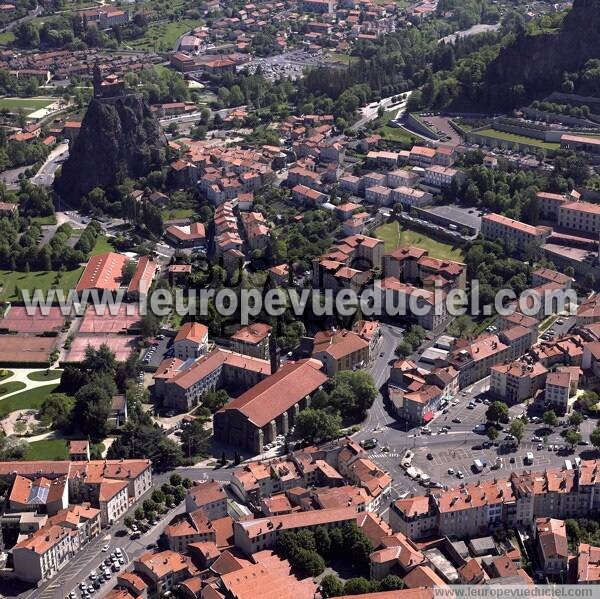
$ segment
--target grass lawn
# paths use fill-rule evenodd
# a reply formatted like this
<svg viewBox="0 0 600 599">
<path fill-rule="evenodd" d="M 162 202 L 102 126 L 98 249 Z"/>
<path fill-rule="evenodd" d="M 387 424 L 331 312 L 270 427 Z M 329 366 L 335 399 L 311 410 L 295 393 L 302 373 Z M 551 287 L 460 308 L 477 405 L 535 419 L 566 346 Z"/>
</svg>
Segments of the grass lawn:
<svg viewBox="0 0 600 599">
<path fill-rule="evenodd" d="M 37 97 L 28 98 L 4 97 L 0 99 L 0 108 L 6 108 L 15 113 L 18 109 L 22 109 L 26 113 L 35 111 L 45 107 L 54 102 L 57 101 L 57 98 Z"/>
<path fill-rule="evenodd" d="M 0 381 L 1 381 L 10 377 L 14 375 L 14 372 L 10 370 L 6 369 L 0 369 Z"/>
<path fill-rule="evenodd" d="M 54 215 L 48 215 L 50 216 L 40 217 L 33 217 L 31 220 L 32 222 L 41 226 L 46 225 L 52 225 L 56 224 L 56 216 Z"/>
<path fill-rule="evenodd" d="M 451 245 L 437 240 L 420 232 L 401 227 L 399 223 L 394 221 L 376 229 L 376 236 L 385 241 L 385 251 L 391 251 L 401 246 L 408 245 L 413 245 L 428 250 L 430 256 L 440 259 L 448 259 L 458 261 L 464 261 L 464 252 L 460 247 Z"/>
<path fill-rule="evenodd" d="M 108 252 L 114 252 L 115 249 L 106 236 L 100 235 L 97 239 L 96 243 L 89 256 L 94 256 L 100 254 Z"/>
<path fill-rule="evenodd" d="M 13 411 L 25 409 L 39 409 L 47 396 L 56 391 L 59 386 L 58 382 L 53 384 L 47 385 L 27 390 L 10 397 L 5 400 L 0 400 L 0 419 Z"/>
<path fill-rule="evenodd" d="M 165 220 L 170 220 L 187 218 L 191 217 L 195 214 L 195 210 L 191 208 L 175 208 L 171 209 L 163 210 L 161 214 L 164 221 Z"/>
<path fill-rule="evenodd" d="M 345 65 L 351 64 L 359 61 L 359 57 L 355 56 L 351 56 L 347 54 L 338 52 L 330 52 L 327 57 L 327 61 L 330 62 L 341 63 Z"/>
<path fill-rule="evenodd" d="M 60 379 L 62 375 L 62 370 L 43 370 L 39 371 L 33 372 L 27 375 L 27 379 L 38 382 L 43 381 L 52 381 Z"/>
<path fill-rule="evenodd" d="M 16 39 L 14 33 L 11 31 L 5 31 L 7 32 L 0 33 L 0 44 L 6 45 L 12 43 Z"/>
<path fill-rule="evenodd" d="M 172 50 L 178 38 L 185 33 L 202 24 L 201 21 L 193 19 L 182 19 L 182 20 L 166 23 L 162 23 L 149 26 L 144 36 L 137 39 L 125 42 L 126 45 L 141 50 L 159 50 L 168 51 Z"/>
<path fill-rule="evenodd" d="M 38 441 L 30 442 L 24 456 L 24 460 L 30 461 L 45 460 L 64 460 L 68 459 L 68 451 L 66 439 L 47 439 Z"/>
<path fill-rule="evenodd" d="M 55 271 L 39 271 L 26 273 L 22 272 L 8 271 L 4 271 L 0 270 L 0 301 L 22 301 L 21 289 L 28 289 L 32 294 L 34 289 L 41 289 L 44 294 L 51 288 L 55 286 L 56 278 L 58 274 L 58 281 L 57 286 L 67 292 L 75 287 L 84 268 L 82 267 L 62 273 Z"/>
<path fill-rule="evenodd" d="M 475 132 L 478 134 L 485 137 L 489 137 L 509 142 L 526 144 L 543 149 L 550 150 L 556 150 L 560 148 L 560 143 L 546 142 L 538 139 L 500 131 L 489 128 Z"/>
<path fill-rule="evenodd" d="M 421 138 L 411 133 L 401 127 L 392 127 L 388 125 L 389 121 L 395 118 L 398 112 L 398 109 L 387 111 L 380 120 L 380 126 L 374 131 L 387 140 L 398 142 L 410 146 L 415 145 L 413 144 Z"/>
<path fill-rule="evenodd" d="M 3 384 L 0 382 L 0 397 L 20 390 L 26 387 L 25 383 L 18 381 L 10 381 Z"/>
</svg>

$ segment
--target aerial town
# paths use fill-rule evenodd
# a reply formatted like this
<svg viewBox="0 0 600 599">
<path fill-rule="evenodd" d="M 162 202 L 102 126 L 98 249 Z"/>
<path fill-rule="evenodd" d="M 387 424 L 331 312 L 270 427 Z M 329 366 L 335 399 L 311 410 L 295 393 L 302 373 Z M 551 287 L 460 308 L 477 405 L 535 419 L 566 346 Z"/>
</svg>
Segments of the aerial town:
<svg viewBox="0 0 600 599">
<path fill-rule="evenodd" d="M 23 0 L 0 5 L 0 597 L 19 599 L 320 599 L 433 599 L 464 584 L 480 590 L 600 584 L 600 0 L 269 0 L 253 3 L 229 0 Z"/>
</svg>

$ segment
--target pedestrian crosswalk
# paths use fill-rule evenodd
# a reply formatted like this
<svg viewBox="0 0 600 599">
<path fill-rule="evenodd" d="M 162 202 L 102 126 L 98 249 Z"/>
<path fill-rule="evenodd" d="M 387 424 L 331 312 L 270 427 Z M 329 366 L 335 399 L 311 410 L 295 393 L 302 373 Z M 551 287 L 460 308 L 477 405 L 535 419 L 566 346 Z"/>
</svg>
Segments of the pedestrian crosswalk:
<svg viewBox="0 0 600 599">
<path fill-rule="evenodd" d="M 399 454 L 395 452 L 381 452 L 379 453 L 373 453 L 368 456 L 372 459 L 377 459 L 392 458 L 396 459 L 401 457 L 401 454 Z"/>
</svg>

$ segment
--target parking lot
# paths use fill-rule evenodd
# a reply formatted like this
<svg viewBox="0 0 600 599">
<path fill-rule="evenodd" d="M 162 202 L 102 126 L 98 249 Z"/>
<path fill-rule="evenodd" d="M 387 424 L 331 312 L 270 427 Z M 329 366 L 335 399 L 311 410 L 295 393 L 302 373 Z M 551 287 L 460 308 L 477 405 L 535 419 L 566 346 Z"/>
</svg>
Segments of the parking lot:
<svg viewBox="0 0 600 599">
<path fill-rule="evenodd" d="M 249 63 L 245 67 L 250 73 L 254 74 L 260 65 L 264 77 L 268 80 L 273 81 L 284 76 L 293 80 L 301 77 L 305 69 L 309 67 L 317 67 L 326 65 L 330 67 L 336 67 L 335 63 L 331 63 L 321 51 L 317 52 L 306 52 L 303 50 L 296 50 L 276 55 L 262 58 L 256 57 Z"/>
</svg>

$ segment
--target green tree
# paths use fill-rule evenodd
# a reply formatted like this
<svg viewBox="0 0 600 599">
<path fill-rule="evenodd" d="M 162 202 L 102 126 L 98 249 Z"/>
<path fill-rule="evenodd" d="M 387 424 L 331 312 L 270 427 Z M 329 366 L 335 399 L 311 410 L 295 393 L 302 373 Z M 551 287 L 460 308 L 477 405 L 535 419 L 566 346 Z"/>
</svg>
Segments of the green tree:
<svg viewBox="0 0 600 599">
<path fill-rule="evenodd" d="M 413 350 L 411 345 L 406 341 L 402 341 L 396 346 L 395 353 L 399 358 L 406 358 L 411 354 Z"/>
<path fill-rule="evenodd" d="M 321 591 L 324 597 L 330 598 L 333 597 L 341 596 L 344 591 L 344 584 L 337 576 L 329 574 L 323 577 L 321 581 Z"/>
<path fill-rule="evenodd" d="M 298 416 L 296 420 L 294 435 L 298 439 L 302 439 L 309 443 L 318 443 L 338 436 L 341 423 L 341 419 L 339 415 L 335 414 L 329 414 L 323 410 L 310 408 L 301 412 Z"/>
<path fill-rule="evenodd" d="M 486 412 L 486 418 L 488 421 L 493 423 L 506 422 L 508 418 L 508 407 L 506 403 L 499 401 L 494 401 L 488 408 Z"/>
<path fill-rule="evenodd" d="M 569 423 L 571 426 L 578 427 L 580 426 L 584 419 L 582 414 L 581 413 L 577 411 L 573 411 L 569 417 Z"/>
<path fill-rule="evenodd" d="M 590 437 L 590 441 L 593 446 L 597 449 L 600 449 L 600 428 L 596 428 L 591 432 Z"/>
<path fill-rule="evenodd" d="M 370 590 L 370 584 L 368 580 L 363 577 L 353 578 L 346 581 L 343 591 L 344 595 L 359 595 L 368 593 Z"/>
<path fill-rule="evenodd" d="M 525 427 L 524 422 L 519 418 L 515 418 L 511 423 L 509 430 L 510 434 L 513 435 L 519 444 L 523 438 L 525 431 Z"/>
<path fill-rule="evenodd" d="M 488 426 L 486 432 L 488 437 L 490 441 L 495 442 L 499 435 L 498 429 L 494 426 Z"/>
<path fill-rule="evenodd" d="M 569 429 L 565 435 L 565 440 L 572 448 L 579 443 L 582 439 L 582 434 L 577 431 L 573 429 Z"/>
<path fill-rule="evenodd" d="M 552 410 L 547 410 L 543 415 L 543 420 L 546 425 L 550 427 L 555 427 L 558 423 L 558 419 L 556 413 Z"/>
<path fill-rule="evenodd" d="M 65 394 L 59 393 L 49 395 L 44 401 L 40 410 L 40 419 L 44 422 L 50 423 L 53 429 L 59 429 L 64 430 L 71 427 L 73 419 L 73 414 L 75 402 L 73 398 Z"/>
<path fill-rule="evenodd" d="M 200 420 L 196 419 L 183 427 L 181 433 L 181 440 L 183 451 L 188 457 L 197 456 L 208 456 L 210 453 L 210 432 L 204 428 L 203 424 Z"/>
<path fill-rule="evenodd" d="M 110 415 L 112 402 L 111 397 L 104 388 L 98 385 L 97 382 L 92 382 L 81 388 L 75 395 L 75 404 L 74 409 L 75 421 L 81 432 L 90 437 L 91 441 L 98 442 L 104 439 L 108 432 L 108 419 Z"/>
<path fill-rule="evenodd" d="M 403 579 L 398 576 L 394 575 L 388 575 L 381 580 L 381 591 L 399 590 L 404 588 L 404 583 Z"/>
<path fill-rule="evenodd" d="M 324 526 L 320 526 L 315 529 L 314 533 L 315 547 L 317 552 L 322 556 L 326 558 L 330 555 L 331 549 L 331 540 L 329 536 L 328 530 Z"/>
</svg>

